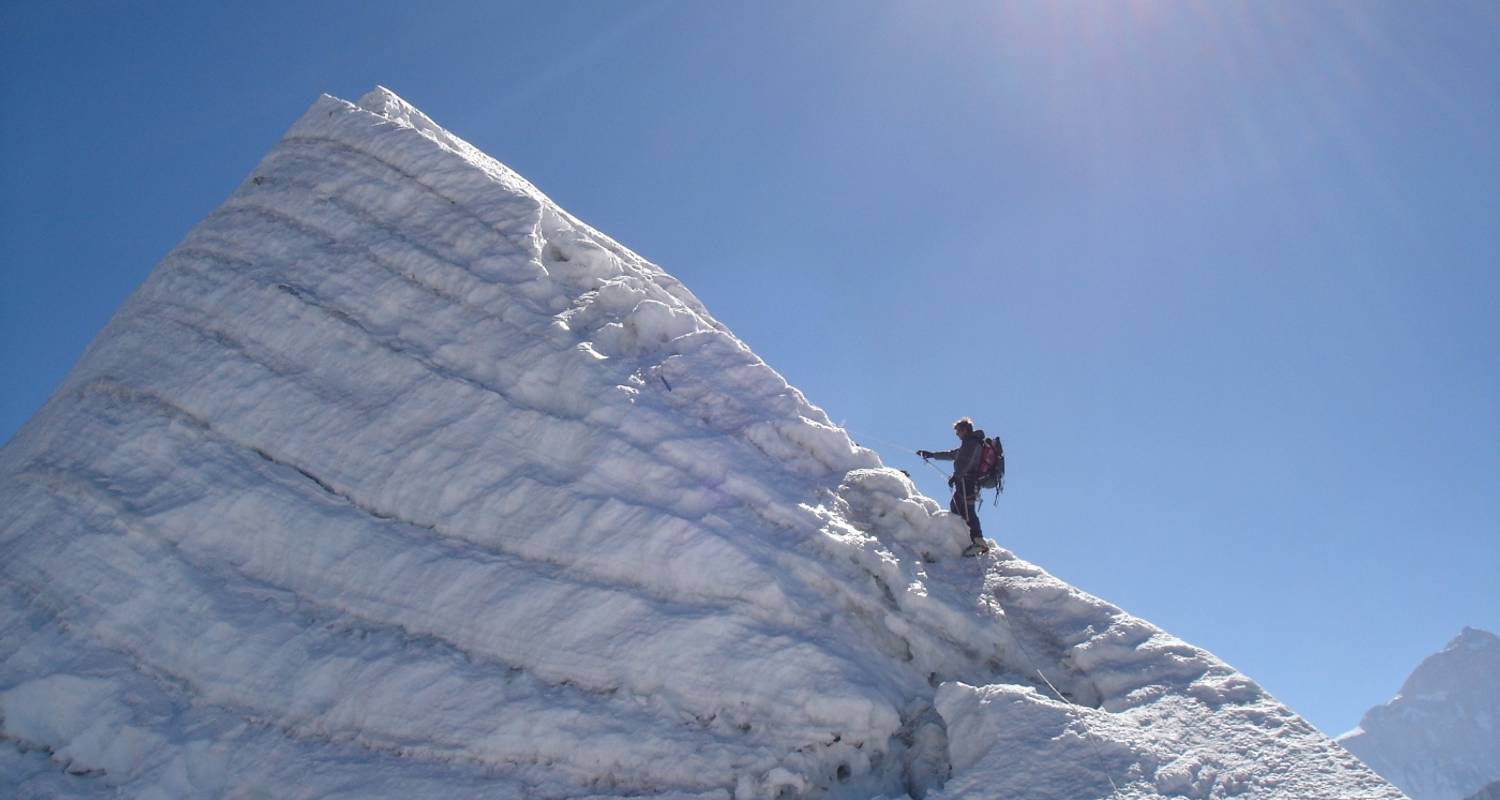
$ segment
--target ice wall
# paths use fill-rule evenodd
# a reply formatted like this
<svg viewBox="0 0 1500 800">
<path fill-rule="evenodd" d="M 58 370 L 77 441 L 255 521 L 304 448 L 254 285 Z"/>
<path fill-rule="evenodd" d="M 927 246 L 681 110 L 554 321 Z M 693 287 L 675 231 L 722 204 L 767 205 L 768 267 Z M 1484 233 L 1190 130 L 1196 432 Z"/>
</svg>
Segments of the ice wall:
<svg viewBox="0 0 1500 800">
<path fill-rule="evenodd" d="M 959 559 L 964 527 L 849 437 L 715 320 L 677 280 L 554 206 L 529 183 L 380 88 L 356 103 L 319 99 L 227 201 L 186 237 L 121 309 L 45 407 L 0 453 L 0 783 L 19 792 L 147 796 L 828 797 L 1059 797 L 1122 796 L 1399 797 L 1395 791 L 1223 663 L 999 550 L 984 560 Z"/>
</svg>

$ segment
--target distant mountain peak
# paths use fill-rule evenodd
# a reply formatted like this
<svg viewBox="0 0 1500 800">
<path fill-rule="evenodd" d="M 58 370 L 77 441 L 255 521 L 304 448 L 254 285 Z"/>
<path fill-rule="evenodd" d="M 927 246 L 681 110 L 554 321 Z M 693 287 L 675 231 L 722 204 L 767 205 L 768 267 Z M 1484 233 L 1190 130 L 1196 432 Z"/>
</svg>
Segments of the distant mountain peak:
<svg viewBox="0 0 1500 800">
<path fill-rule="evenodd" d="M 1488 649 L 1500 653 L 1500 637 L 1490 632 L 1469 626 L 1465 626 L 1459 635 L 1449 644 L 1448 648 L 1477 649 Z"/>
<path fill-rule="evenodd" d="M 1500 777 L 1500 637 L 1478 628 L 1466 627 L 1440 651 L 1424 659 L 1402 685 L 1400 693 L 1389 702 L 1368 710 L 1355 730 L 1339 738 L 1340 743 L 1406 792 L 1414 800 L 1460 800 Z"/>
<path fill-rule="evenodd" d="M 1469 796 L 1466 800 L 1500 800 L 1500 780 L 1489 784 L 1474 794 Z"/>
<path fill-rule="evenodd" d="M 1487 676 L 1500 676 L 1500 638 L 1487 631 L 1467 626 L 1440 651 L 1425 659 L 1404 683 L 1400 693 L 1404 696 L 1441 691 L 1466 691 L 1485 684 Z"/>
</svg>

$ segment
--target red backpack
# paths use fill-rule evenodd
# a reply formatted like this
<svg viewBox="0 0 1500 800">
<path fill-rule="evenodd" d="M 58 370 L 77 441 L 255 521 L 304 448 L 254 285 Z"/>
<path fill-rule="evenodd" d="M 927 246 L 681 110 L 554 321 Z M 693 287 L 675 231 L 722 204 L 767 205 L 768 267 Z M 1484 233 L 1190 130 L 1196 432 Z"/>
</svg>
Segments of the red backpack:
<svg viewBox="0 0 1500 800">
<path fill-rule="evenodd" d="M 994 488 L 999 492 L 1003 491 L 1005 464 L 1003 446 L 998 436 L 991 438 L 986 438 L 982 445 L 976 470 L 979 479 L 978 485 L 983 488 Z"/>
</svg>

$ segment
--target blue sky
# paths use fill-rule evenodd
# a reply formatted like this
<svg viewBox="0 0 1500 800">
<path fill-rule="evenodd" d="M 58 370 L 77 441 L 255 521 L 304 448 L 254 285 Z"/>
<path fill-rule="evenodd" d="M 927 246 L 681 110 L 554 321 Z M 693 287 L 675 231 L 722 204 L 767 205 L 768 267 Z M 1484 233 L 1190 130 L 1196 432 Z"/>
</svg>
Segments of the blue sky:
<svg viewBox="0 0 1500 800">
<path fill-rule="evenodd" d="M 1468 625 L 1500 631 L 1500 233 L 1500 6 L 1466 2 L 1044 3 L 766 2 L 354 3 L 213 4 L 206 3 L 9 3 L 0 8 L 0 342 L 0 435 L 7 437 L 37 409 L 124 298 L 187 231 L 225 197 L 321 91 L 352 99 L 384 83 L 445 126 L 521 172 L 565 207 L 682 279 L 739 336 L 858 437 L 942 498 L 942 480 L 907 451 L 950 446 L 949 422 L 965 413 L 1006 440 L 1009 491 L 982 515 L 990 536 L 1069 581 L 1222 656 L 1330 734 L 1352 728 L 1363 710 L 1392 696 L 1409 670 Z"/>
</svg>

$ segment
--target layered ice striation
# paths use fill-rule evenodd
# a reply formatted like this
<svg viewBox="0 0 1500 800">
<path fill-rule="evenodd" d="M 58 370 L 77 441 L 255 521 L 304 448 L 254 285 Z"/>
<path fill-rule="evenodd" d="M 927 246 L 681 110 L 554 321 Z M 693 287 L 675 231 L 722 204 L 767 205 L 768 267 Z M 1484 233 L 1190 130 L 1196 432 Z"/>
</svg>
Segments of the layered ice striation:
<svg viewBox="0 0 1500 800">
<path fill-rule="evenodd" d="M 965 527 L 847 435 L 724 328 L 680 282 L 558 208 L 527 182 L 382 88 L 356 103 L 321 97 L 226 202 L 187 235 L 120 310 L 51 399 L 0 454 L 0 787 L 24 795 L 196 797 L 1053 797 L 1396 797 L 1400 794 L 1224 663 L 1004 552 L 962 560 Z"/>
</svg>

